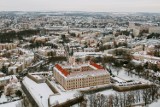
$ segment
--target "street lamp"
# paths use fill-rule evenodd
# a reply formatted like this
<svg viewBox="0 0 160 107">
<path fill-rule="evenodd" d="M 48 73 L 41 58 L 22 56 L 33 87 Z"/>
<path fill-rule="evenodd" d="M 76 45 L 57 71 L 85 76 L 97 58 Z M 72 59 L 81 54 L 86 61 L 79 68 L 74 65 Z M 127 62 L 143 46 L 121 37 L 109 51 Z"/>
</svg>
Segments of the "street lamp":
<svg viewBox="0 0 160 107">
<path fill-rule="evenodd" d="M 42 102 L 42 98 L 44 97 L 40 96 L 41 100 L 41 103 L 43 107 L 44 107 Z"/>
</svg>

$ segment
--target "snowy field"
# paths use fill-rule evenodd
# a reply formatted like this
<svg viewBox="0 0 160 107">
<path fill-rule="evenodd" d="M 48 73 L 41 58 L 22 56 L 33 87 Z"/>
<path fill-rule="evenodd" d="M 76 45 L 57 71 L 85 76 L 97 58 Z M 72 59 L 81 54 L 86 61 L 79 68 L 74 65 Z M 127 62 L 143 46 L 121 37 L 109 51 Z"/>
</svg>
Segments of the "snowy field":
<svg viewBox="0 0 160 107">
<path fill-rule="evenodd" d="M 156 102 L 151 103 L 148 107 L 160 107 L 160 99 Z"/>
<path fill-rule="evenodd" d="M 119 69 L 111 68 L 113 74 L 117 76 L 122 79 L 127 80 L 125 81 L 131 80 L 140 81 L 144 83 L 149 83 L 151 82 L 147 80 L 139 77 L 137 75 L 133 74 L 128 75 L 127 71 L 123 68 L 121 69 Z"/>
</svg>

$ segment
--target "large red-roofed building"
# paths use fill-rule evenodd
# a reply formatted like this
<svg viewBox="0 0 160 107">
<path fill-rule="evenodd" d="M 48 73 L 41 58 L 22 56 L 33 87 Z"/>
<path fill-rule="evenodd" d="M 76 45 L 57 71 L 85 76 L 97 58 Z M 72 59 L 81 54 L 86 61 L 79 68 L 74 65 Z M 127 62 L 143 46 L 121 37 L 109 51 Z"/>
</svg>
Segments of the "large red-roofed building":
<svg viewBox="0 0 160 107">
<path fill-rule="evenodd" d="M 53 73 L 56 80 L 67 90 L 81 88 L 100 85 L 107 84 L 111 83 L 110 82 L 110 75 L 108 71 L 104 69 L 101 65 L 91 62 L 89 63 L 74 65 L 63 65 L 57 64 L 55 65 Z"/>
</svg>

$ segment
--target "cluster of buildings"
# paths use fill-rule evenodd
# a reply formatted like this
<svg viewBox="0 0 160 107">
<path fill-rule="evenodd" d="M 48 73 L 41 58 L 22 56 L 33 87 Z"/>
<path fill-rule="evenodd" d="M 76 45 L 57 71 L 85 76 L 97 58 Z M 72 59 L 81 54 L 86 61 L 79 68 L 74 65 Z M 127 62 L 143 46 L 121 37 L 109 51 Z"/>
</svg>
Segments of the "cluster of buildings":
<svg viewBox="0 0 160 107">
<path fill-rule="evenodd" d="M 13 94 L 15 94 L 16 91 L 20 89 L 20 83 L 19 85 L 18 80 L 16 76 L 14 75 L 8 75 L 10 76 L 5 76 L 0 78 L 0 88 L 4 87 L 4 94 L 9 96 Z"/>
<path fill-rule="evenodd" d="M 17 48 L 17 44 L 13 43 L 0 43 L 0 48 L 1 52 L 3 50 L 9 50 Z"/>
<path fill-rule="evenodd" d="M 2 55 L 0 58 L 0 68 L 3 69 L 1 68 L 5 66 L 7 71 L 6 70 L 7 74 L 16 74 L 23 71 L 26 68 L 31 65 L 33 60 L 34 60 L 34 53 L 32 52 L 21 48 L 15 47 L 15 44 L 11 45 L 13 46 L 12 48 L 5 51 L 6 52 L 2 52 L 1 51 Z M 4 57 L 3 54 L 6 55 L 4 54 L 8 54 L 8 56 Z M 5 46 L 4 44 L 3 46 Z"/>
<path fill-rule="evenodd" d="M 59 56 L 65 57 L 66 55 L 65 49 L 64 48 L 56 49 L 52 49 L 49 47 L 42 47 L 44 48 L 39 48 L 37 51 L 39 54 L 47 57 L 50 56 L 58 57 Z"/>
<path fill-rule="evenodd" d="M 133 35 L 136 36 L 141 35 L 139 34 L 143 31 L 147 31 L 145 32 L 150 34 L 153 33 L 160 33 L 159 28 L 160 30 L 160 27 L 158 25 L 154 25 L 151 23 L 145 23 L 137 22 L 139 23 L 135 22 L 130 22 L 129 24 L 129 28 L 132 29 L 133 29 Z"/>
<path fill-rule="evenodd" d="M 0 24 L 1 32 L 14 31 L 21 31 L 31 29 L 37 29 L 41 32 L 31 35 L 23 35 L 22 39 L 16 38 L 14 43 L 0 43 L 0 90 L 4 90 L 5 95 L 14 95 L 17 90 L 23 90 L 23 100 L 27 102 L 24 106 L 29 107 L 55 107 L 66 102 L 73 102 L 82 97 L 79 90 L 85 90 L 89 91 L 93 89 L 97 89 L 101 86 L 103 87 L 112 85 L 111 80 L 112 78 L 115 82 L 122 82 L 117 85 L 128 86 L 134 86 L 140 83 L 138 83 L 133 81 L 127 84 L 125 79 L 112 76 L 111 69 L 106 69 L 105 60 L 106 56 L 111 56 L 115 58 L 120 62 L 124 58 L 123 55 L 130 55 L 132 61 L 139 61 L 141 65 L 147 62 L 152 63 L 160 67 L 160 60 L 159 56 L 160 44 L 159 40 L 153 39 L 147 39 L 147 36 L 153 33 L 157 33 L 160 34 L 160 24 L 158 23 L 159 17 L 155 16 L 154 17 L 139 15 L 124 15 L 120 16 L 115 14 L 109 13 L 102 17 L 96 14 L 95 16 L 88 14 L 89 15 L 76 16 L 73 12 L 72 15 L 57 15 L 57 13 L 47 14 L 42 13 L 28 14 L 24 12 L 19 15 L 13 11 L 13 18 L 8 17 L 10 14 L 0 16 Z M 114 66 L 114 62 L 108 65 Z M 150 22 L 146 21 L 150 17 Z M 27 74 L 22 76 L 21 73 Z"/>
</svg>

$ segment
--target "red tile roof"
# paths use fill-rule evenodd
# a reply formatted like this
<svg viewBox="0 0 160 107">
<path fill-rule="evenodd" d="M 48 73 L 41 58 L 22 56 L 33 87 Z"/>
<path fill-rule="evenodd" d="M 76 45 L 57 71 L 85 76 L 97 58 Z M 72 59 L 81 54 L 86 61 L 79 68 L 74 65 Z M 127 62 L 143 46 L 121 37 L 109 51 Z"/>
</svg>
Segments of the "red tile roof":
<svg viewBox="0 0 160 107">
<path fill-rule="evenodd" d="M 55 67 L 65 76 L 69 75 L 69 72 L 61 67 L 59 64 L 56 64 Z"/>
<path fill-rule="evenodd" d="M 104 69 L 102 66 L 97 64 L 93 62 L 90 62 L 90 66 L 91 65 L 97 68 L 98 69 Z"/>
</svg>

